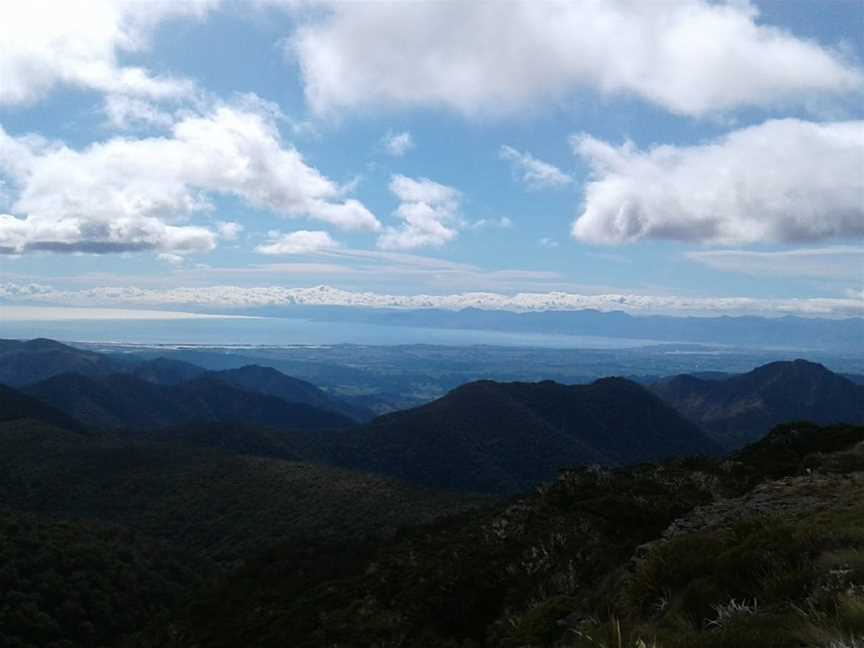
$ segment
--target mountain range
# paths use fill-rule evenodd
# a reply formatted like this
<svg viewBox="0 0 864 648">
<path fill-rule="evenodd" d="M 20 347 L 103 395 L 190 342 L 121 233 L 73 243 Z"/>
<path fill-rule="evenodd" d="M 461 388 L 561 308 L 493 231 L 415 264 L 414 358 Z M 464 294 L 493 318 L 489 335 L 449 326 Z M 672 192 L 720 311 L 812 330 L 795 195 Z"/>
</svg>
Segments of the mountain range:
<svg viewBox="0 0 864 648">
<path fill-rule="evenodd" d="M 771 428 L 779 420 L 864 422 L 861 385 L 804 360 L 766 364 L 744 374 L 675 375 L 644 385 L 620 377 L 587 383 L 471 381 L 423 405 L 364 421 L 352 403 L 270 367 L 252 365 L 212 370 L 172 358 L 95 353 L 48 340 L 0 342 L 0 376 L 16 385 L 0 387 L 0 645 L 141 648 L 268 646 L 364 648 L 393 645 L 427 648 L 690 647 L 832 646 L 864 634 L 861 609 L 864 476 L 864 427 L 794 422 Z"/>
<path fill-rule="evenodd" d="M 255 424 L 283 426 L 289 428 L 318 429 L 353 425 L 353 420 L 336 412 L 317 408 L 303 403 L 290 402 L 263 393 L 239 389 L 215 376 L 203 375 L 187 382 L 171 385 L 162 385 L 148 382 L 127 374 L 113 374 L 102 377 L 92 377 L 75 374 L 62 374 L 22 388 L 25 393 L 48 404 L 52 404 L 78 420 L 96 426 L 142 428 L 178 425 L 194 422 L 242 422 Z"/>
<path fill-rule="evenodd" d="M 228 420 L 303 427 L 330 427 L 347 425 L 357 420 L 370 420 L 374 415 L 370 410 L 330 395 L 310 383 L 290 377 L 268 367 L 246 366 L 233 370 L 209 371 L 202 367 L 169 357 L 142 358 L 129 354 L 103 354 L 45 339 L 35 339 L 30 341 L 0 340 L 0 383 L 21 389 L 83 421 L 98 425 L 175 425 L 193 421 Z M 293 404 L 293 409 L 289 412 L 284 403 Z"/>
<path fill-rule="evenodd" d="M 688 375 L 679 375 L 657 382 L 650 387 L 653 392 L 706 432 L 712 439 L 727 449 L 734 449 L 759 439 L 775 426 L 786 421 L 805 420 L 822 424 L 864 422 L 864 386 L 832 372 L 821 365 L 803 360 L 789 362 L 777 362 L 758 367 L 746 374 L 707 378 Z"/>
<path fill-rule="evenodd" d="M 33 398 L 45 404 L 45 412 L 34 418 L 68 426 L 73 424 L 133 430 L 152 439 L 170 440 L 172 434 L 187 444 L 216 446 L 271 457 L 321 462 L 361 471 L 376 472 L 429 488 L 494 493 L 516 493 L 555 476 L 557 470 L 584 464 L 627 465 L 686 455 L 717 455 L 758 439 L 780 422 L 804 419 L 822 424 L 864 422 L 864 388 L 816 363 L 801 361 L 769 363 L 744 374 L 677 375 L 643 386 L 622 378 L 602 379 L 587 385 L 565 385 L 551 381 L 509 383 L 484 380 L 466 384 L 425 405 L 373 418 L 371 412 L 270 367 L 253 365 L 213 371 L 173 358 L 94 353 L 47 340 L 0 343 L 0 376 L 12 376 L 3 363 L 29 371 L 14 374 L 16 384 L 35 376 L 54 375 L 3 393 L 33 407 Z"/>
<path fill-rule="evenodd" d="M 383 304 L 390 308 L 365 308 L 361 303 L 350 306 L 315 306 L 311 300 L 304 305 L 250 309 L 249 314 L 297 317 L 322 321 L 361 322 L 391 326 L 442 329 L 460 329 L 516 332 L 530 334 L 552 334 L 676 342 L 703 343 L 756 348 L 778 348 L 859 352 L 864 341 L 864 319 L 857 317 L 836 319 L 789 316 L 779 317 L 739 316 L 699 317 L 633 314 L 618 310 L 606 311 L 589 308 L 574 309 L 556 301 L 553 295 L 526 295 L 522 312 L 504 307 L 493 302 L 478 307 L 469 303 L 449 304 L 447 308 L 436 307 L 433 296 L 428 304 Z"/>
</svg>

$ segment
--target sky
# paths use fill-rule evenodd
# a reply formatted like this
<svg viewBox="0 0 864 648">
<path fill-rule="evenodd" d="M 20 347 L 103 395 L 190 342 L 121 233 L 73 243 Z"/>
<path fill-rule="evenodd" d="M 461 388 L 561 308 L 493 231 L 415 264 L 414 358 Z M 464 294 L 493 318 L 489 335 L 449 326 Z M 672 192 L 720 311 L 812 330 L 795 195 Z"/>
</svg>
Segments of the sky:
<svg viewBox="0 0 864 648">
<path fill-rule="evenodd" d="M 597 308 L 638 313 L 864 316 L 864 5 L 854 0 L 731 1 L 686 0 L 534 2 L 336 2 L 309 0 L 95 0 L 30 2 L 0 2 L 0 298 L 7 313 L 24 306 L 57 318 L 61 307 L 239 313 L 251 307 L 299 303 L 384 307 Z"/>
</svg>

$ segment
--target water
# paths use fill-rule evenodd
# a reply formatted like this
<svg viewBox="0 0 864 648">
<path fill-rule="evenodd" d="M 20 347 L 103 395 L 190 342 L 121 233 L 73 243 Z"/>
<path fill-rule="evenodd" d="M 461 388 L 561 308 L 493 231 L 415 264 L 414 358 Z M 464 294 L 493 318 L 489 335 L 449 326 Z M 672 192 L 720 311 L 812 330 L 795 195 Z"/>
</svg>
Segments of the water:
<svg viewBox="0 0 864 648">
<path fill-rule="evenodd" d="M 662 343 L 654 340 L 554 334 L 532 334 L 468 329 L 440 329 L 333 321 L 325 322 L 294 318 L 251 318 L 245 319 L 148 320 L 106 320 L 0 321 L 0 337 L 24 339 L 43 337 L 67 341 L 136 344 L 271 345 L 315 345 L 344 343 L 370 345 L 433 344 L 454 346 L 477 345 L 524 346 L 554 348 L 623 349 Z"/>
</svg>

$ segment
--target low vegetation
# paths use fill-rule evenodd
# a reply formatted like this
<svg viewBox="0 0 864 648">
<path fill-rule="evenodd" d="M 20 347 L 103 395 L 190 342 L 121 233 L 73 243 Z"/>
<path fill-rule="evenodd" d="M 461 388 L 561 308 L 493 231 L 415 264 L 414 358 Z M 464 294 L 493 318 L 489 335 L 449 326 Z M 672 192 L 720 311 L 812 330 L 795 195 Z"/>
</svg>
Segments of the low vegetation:
<svg viewBox="0 0 864 648">
<path fill-rule="evenodd" d="M 165 623 L 139 636 L 133 646 L 284 646 L 476 648 L 605 647 L 610 648 L 769 647 L 786 648 L 855 646 L 864 636 L 864 477 L 859 470 L 864 428 L 799 426 L 789 425 L 729 460 L 685 460 L 618 470 L 589 468 L 567 471 L 555 482 L 500 509 L 404 532 L 390 541 L 344 551 L 337 547 L 285 544 L 248 564 Z"/>
</svg>

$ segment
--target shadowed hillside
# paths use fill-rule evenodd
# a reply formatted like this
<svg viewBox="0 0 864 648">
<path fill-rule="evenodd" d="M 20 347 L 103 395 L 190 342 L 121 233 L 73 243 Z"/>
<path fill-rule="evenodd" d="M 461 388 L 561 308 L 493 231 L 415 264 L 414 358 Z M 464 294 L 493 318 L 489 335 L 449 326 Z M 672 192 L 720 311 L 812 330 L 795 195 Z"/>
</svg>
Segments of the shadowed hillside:
<svg viewBox="0 0 864 648">
<path fill-rule="evenodd" d="M 94 519 L 125 525 L 156 537 L 168 539 L 196 553 L 226 561 L 240 560 L 253 550 L 294 536 L 357 538 L 368 533 L 385 534 L 406 523 L 427 520 L 459 504 L 457 496 L 437 496 L 407 488 L 393 480 L 304 463 L 234 454 L 223 450 L 162 442 L 137 441 L 106 435 L 98 437 L 77 434 L 27 420 L 0 424 L 0 489 L 7 507 L 56 515 Z"/>
<path fill-rule="evenodd" d="M 80 420 L 97 426 L 142 428 L 178 425 L 193 422 L 246 422 L 254 424 L 282 426 L 292 428 L 323 428 L 350 425 L 354 421 L 340 414 L 300 403 L 289 403 L 277 397 L 238 389 L 217 378 L 206 375 L 187 382 L 173 385 L 162 385 L 148 382 L 126 374 L 111 375 L 103 378 L 82 376 L 75 374 L 63 374 L 23 388 L 26 393 L 58 408 Z"/>
<path fill-rule="evenodd" d="M 824 428 L 791 424 L 730 460 L 681 461 L 613 470 L 579 469 L 565 472 L 553 483 L 495 509 L 400 534 L 383 545 L 362 546 L 348 552 L 336 545 L 287 544 L 250 563 L 174 616 L 173 622 L 156 625 L 131 645 L 141 648 L 153 646 L 223 648 L 236 645 L 359 648 L 399 645 L 421 648 L 694 648 L 774 648 L 850 646 L 850 638 L 864 636 L 864 557 L 864 453 L 864 428 Z"/>
<path fill-rule="evenodd" d="M 35 398 L 29 396 L 14 389 L 0 385 L 0 422 L 24 419 L 30 419 L 46 423 L 69 430 L 82 431 L 83 427 L 80 423 L 57 409 Z"/>
<path fill-rule="evenodd" d="M 442 398 L 422 407 L 383 416 L 366 426 L 330 434 L 321 456 L 341 465 L 388 474 L 421 485 L 447 489 L 492 492 L 517 492 L 554 477 L 558 469 L 585 463 L 631 464 L 674 456 L 716 453 L 719 448 L 668 406 L 639 385 L 622 379 L 604 379 L 589 385 L 566 386 L 549 381 L 538 383 L 501 383 L 481 381 L 458 388 Z"/>
</svg>

